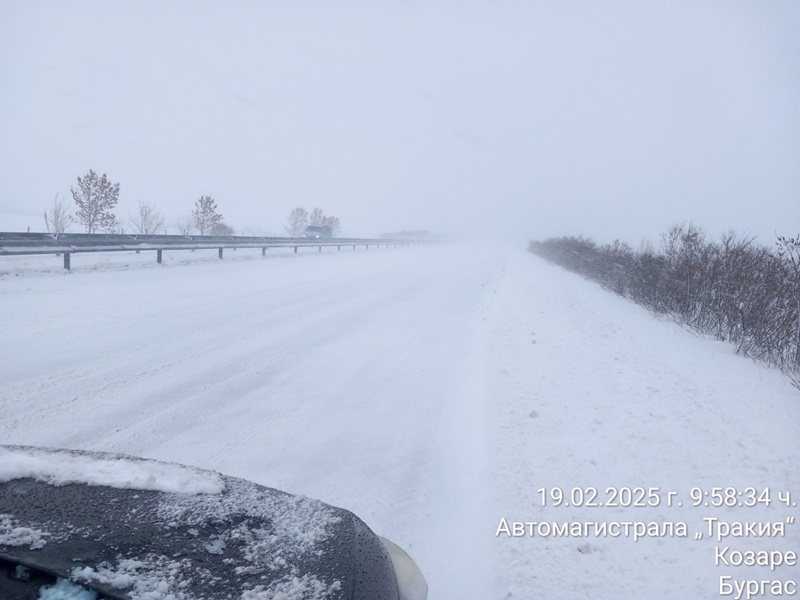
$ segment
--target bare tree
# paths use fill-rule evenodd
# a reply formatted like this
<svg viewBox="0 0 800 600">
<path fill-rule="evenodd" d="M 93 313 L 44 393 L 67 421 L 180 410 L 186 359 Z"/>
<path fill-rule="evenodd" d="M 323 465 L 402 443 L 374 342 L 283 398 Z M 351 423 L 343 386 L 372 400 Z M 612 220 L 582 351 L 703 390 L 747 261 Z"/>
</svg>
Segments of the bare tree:
<svg viewBox="0 0 800 600">
<path fill-rule="evenodd" d="M 154 205 L 140 200 L 138 203 L 138 210 L 137 214 L 129 217 L 133 229 L 137 234 L 146 235 L 153 235 L 164 229 L 166 221 L 162 213 L 160 213 Z"/>
<path fill-rule="evenodd" d="M 300 237 L 307 226 L 325 226 L 329 227 L 335 236 L 341 228 L 340 220 L 336 217 L 326 216 L 321 208 L 315 207 L 310 214 L 301 206 L 292 210 L 287 219 L 287 224 L 285 228 L 286 233 L 292 237 Z"/>
<path fill-rule="evenodd" d="M 178 216 L 175 222 L 175 226 L 179 232 L 180 235 L 188 236 L 192 234 L 195 229 L 194 220 L 192 214 Z"/>
<path fill-rule="evenodd" d="M 210 235 L 221 236 L 234 236 L 235 232 L 234 228 L 227 224 L 223 222 L 219 222 L 212 226 L 209 231 Z"/>
<path fill-rule="evenodd" d="M 65 200 L 59 198 L 58 192 L 56 193 L 53 204 L 49 209 L 45 210 L 44 215 L 47 231 L 50 233 L 60 234 L 65 232 L 67 227 L 72 219 L 68 206 Z"/>
<path fill-rule="evenodd" d="M 321 221 L 321 225 L 329 226 L 333 235 L 336 236 L 341 229 L 340 221 L 337 217 L 329 216 L 324 216 Z"/>
<path fill-rule="evenodd" d="M 325 218 L 324 213 L 319 207 L 315 207 L 312 211 L 309 216 L 309 225 L 316 226 L 323 225 L 323 219 Z"/>
<path fill-rule="evenodd" d="M 195 208 L 192 213 L 194 227 L 203 235 L 222 220 L 222 215 L 217 212 L 217 207 L 216 203 L 211 196 L 203 196 L 195 202 Z"/>
<path fill-rule="evenodd" d="M 286 233 L 291 237 L 299 237 L 308 225 L 308 213 L 301 205 L 292 210 L 287 220 L 287 224 L 285 228 Z"/>
<path fill-rule="evenodd" d="M 86 233 L 95 233 L 98 228 L 112 231 L 117 228 L 117 220 L 112 211 L 118 202 L 119 197 L 120 183 L 112 184 L 104 173 L 100 178 L 92 169 L 83 178 L 77 177 L 78 187 L 70 189 L 74 200 L 79 210 L 72 220 L 86 228 Z"/>
</svg>

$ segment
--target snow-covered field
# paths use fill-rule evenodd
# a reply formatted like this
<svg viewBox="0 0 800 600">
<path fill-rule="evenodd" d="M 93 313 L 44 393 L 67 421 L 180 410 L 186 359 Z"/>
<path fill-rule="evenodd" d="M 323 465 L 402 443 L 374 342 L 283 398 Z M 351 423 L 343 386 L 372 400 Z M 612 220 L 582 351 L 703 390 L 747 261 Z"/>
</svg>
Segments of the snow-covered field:
<svg viewBox="0 0 800 600">
<path fill-rule="evenodd" d="M 57 257 L 0 259 L 0 443 L 32 444 L 128 453 L 209 468 L 348 508 L 412 554 L 429 580 L 431 600 L 562 598 L 719 598 L 720 577 L 798 581 L 797 567 L 715 566 L 714 548 L 787 551 L 800 548 L 800 524 L 787 524 L 785 537 L 694 540 L 695 532 L 706 532 L 704 520 L 784 522 L 799 512 L 778 500 L 781 491 L 800 496 L 799 392 L 778 374 L 735 355 L 729 346 L 699 338 L 530 254 L 521 247 L 450 245 L 435 247 L 290 254 L 231 251 L 222 262 L 212 253 L 165 253 L 165 266 L 156 265 L 153 254 L 74 255 L 72 273 L 64 273 Z M 649 539 L 497 535 L 503 518 L 510 522 L 687 522 L 689 536 Z M 543 505 L 539 488 L 557 488 L 580 500 L 573 488 L 598 488 L 597 502 L 609 503 L 608 487 L 658 487 L 659 506 L 622 508 Z M 691 507 L 690 488 L 712 492 L 713 486 L 770 489 L 771 506 Z M 669 491 L 685 505 L 667 507 Z"/>
</svg>

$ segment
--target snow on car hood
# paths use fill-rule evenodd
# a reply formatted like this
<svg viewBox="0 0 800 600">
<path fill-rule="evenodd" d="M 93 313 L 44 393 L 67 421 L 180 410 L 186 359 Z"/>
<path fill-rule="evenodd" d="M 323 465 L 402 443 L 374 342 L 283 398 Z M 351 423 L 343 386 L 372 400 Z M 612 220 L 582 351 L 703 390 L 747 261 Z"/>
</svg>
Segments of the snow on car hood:
<svg viewBox="0 0 800 600">
<path fill-rule="evenodd" d="M 152 460 L 134 460 L 124 456 L 110 455 L 106 458 L 93 457 L 76 451 L 60 451 L 18 446 L 0 447 L 0 482 L 29 477 L 53 485 L 63 485 L 69 483 L 83 483 L 125 489 L 148 490 L 194 494 L 219 494 L 225 489 L 222 478 L 216 473 L 185 466 Z"/>
<path fill-rule="evenodd" d="M 391 562 L 377 537 L 351 512 L 302 496 L 297 496 L 240 479 L 198 469 L 109 454 L 0 445 L 0 521 L 0 558 L 66 578 L 117 599 L 133 600 L 266 600 L 300 598 L 311 600 L 341 600 L 353 598 L 396 597 L 396 584 Z"/>
</svg>

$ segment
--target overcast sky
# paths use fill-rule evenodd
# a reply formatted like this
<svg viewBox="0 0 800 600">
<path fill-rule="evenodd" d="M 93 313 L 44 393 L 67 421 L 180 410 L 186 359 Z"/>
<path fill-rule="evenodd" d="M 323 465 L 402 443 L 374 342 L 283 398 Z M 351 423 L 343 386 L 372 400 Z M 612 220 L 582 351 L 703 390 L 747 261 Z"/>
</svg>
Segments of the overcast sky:
<svg viewBox="0 0 800 600">
<path fill-rule="evenodd" d="M 408 228 L 448 234 L 507 236 L 519 240 L 580 233 L 601 241 L 654 239 L 675 221 L 693 221 L 714 235 L 733 227 L 770 243 L 776 234 L 800 234 L 800 4 L 797 0 L 541 1 L 438 0 L 374 1 L 107 2 L 0 0 L 0 230 L 43 229 L 42 212 L 58 193 L 68 198 L 77 177 L 91 168 L 122 184 L 117 216 L 128 217 L 139 199 L 156 204 L 172 223 L 202 195 L 212 194 L 227 222 L 242 234 L 281 234 L 292 207 L 318 207 L 342 220 L 343 235 L 367 236 Z"/>
</svg>

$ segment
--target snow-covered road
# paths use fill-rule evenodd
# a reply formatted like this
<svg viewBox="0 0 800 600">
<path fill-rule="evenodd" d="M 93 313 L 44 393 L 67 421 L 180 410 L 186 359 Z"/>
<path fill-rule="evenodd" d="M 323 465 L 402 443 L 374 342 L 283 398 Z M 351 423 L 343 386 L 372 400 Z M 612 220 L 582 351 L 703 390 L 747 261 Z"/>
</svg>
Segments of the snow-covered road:
<svg viewBox="0 0 800 600">
<path fill-rule="evenodd" d="M 195 264 L 115 270 L 9 274 L 0 277 L 0 442 L 121 452 L 196 465 L 319 499 L 354 511 L 376 531 L 408 548 L 430 580 L 431 600 L 495 598 L 716 598 L 721 575 L 764 575 L 760 570 L 714 566 L 713 543 L 689 539 L 553 538 L 494 536 L 501 518 L 520 521 L 628 520 L 689 522 L 693 533 L 703 525 L 702 516 L 744 520 L 783 520 L 798 509 L 784 506 L 719 509 L 650 507 L 629 509 L 542 507 L 537 488 L 647 486 L 680 492 L 687 504 L 692 486 L 750 486 L 800 494 L 797 430 L 800 396 L 783 378 L 736 356 L 726 345 L 703 340 L 517 248 L 447 246 L 228 260 Z M 787 537 L 755 543 L 773 550 L 799 547 L 798 525 L 787 525 Z M 789 579 L 786 568 L 767 575 Z M 746 550 L 753 540 L 735 540 Z"/>
</svg>

